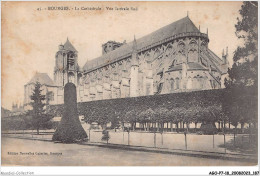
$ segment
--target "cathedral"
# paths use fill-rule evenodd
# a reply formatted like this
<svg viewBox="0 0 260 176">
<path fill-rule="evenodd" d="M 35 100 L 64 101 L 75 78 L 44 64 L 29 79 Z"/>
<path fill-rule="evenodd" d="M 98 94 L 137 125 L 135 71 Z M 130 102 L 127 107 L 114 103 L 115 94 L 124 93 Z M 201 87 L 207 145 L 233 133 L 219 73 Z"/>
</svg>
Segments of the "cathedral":
<svg viewBox="0 0 260 176">
<path fill-rule="evenodd" d="M 55 57 L 54 82 L 46 75 L 41 74 L 46 78 L 40 78 L 38 73 L 29 83 L 25 85 L 25 104 L 29 103 L 30 92 L 28 87 L 38 80 L 39 82 L 43 81 L 45 95 L 51 95 L 48 99 L 50 104 L 63 104 L 63 88 L 67 82 L 71 82 L 75 84 L 77 88 L 77 94 L 79 102 L 93 101 L 107 99 L 121 98 L 163 94 L 182 92 L 224 88 L 224 79 L 227 75 L 228 65 L 227 56 L 228 58 L 228 50 L 222 53 L 221 59 L 208 48 L 209 38 L 208 33 L 202 33 L 193 23 L 188 16 L 179 20 L 157 30 L 139 39 L 135 39 L 130 43 L 110 41 L 102 45 L 102 54 L 100 57 L 87 61 L 82 68 L 78 65 L 78 52 L 68 39 L 64 45 L 60 44 Z"/>
</svg>

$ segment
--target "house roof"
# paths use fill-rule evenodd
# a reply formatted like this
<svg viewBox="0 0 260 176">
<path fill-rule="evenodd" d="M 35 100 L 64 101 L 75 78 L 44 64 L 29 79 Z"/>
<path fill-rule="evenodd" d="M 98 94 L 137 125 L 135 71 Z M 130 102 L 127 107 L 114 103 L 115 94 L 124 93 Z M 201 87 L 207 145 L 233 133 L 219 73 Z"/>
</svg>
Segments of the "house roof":
<svg viewBox="0 0 260 176">
<path fill-rule="evenodd" d="M 33 77 L 27 84 L 29 84 L 39 82 L 41 84 L 51 86 L 55 86 L 54 82 L 53 81 L 48 75 L 47 73 L 39 73 L 37 72 Z"/>
<path fill-rule="evenodd" d="M 150 45 L 168 38 L 177 34 L 188 32 L 200 32 L 198 28 L 192 22 L 189 17 L 185 17 L 164 27 L 160 28 L 160 29 L 149 34 L 141 38 L 136 40 L 137 46 L 137 50 L 139 50 Z M 133 49 L 133 42 L 130 42 L 110 52 L 92 60 L 86 62 L 83 68 L 84 71 L 99 67 L 99 66 L 104 64 L 108 64 L 114 61 L 118 58 L 127 55 L 131 53 Z"/>
<path fill-rule="evenodd" d="M 67 37 L 67 40 L 64 45 L 64 49 L 70 51 L 77 52 L 77 50 L 75 48 L 68 39 Z"/>
</svg>

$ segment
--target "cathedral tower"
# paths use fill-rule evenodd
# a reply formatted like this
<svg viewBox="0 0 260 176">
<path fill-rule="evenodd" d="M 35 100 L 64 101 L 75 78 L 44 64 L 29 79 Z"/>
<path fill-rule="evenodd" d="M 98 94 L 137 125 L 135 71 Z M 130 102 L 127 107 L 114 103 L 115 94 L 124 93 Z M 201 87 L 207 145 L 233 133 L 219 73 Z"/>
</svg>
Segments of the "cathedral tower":
<svg viewBox="0 0 260 176">
<path fill-rule="evenodd" d="M 66 86 L 64 85 L 68 82 L 71 82 L 75 84 L 77 87 L 78 81 L 78 73 L 79 69 L 78 62 L 77 51 L 68 39 L 67 37 L 67 40 L 65 44 L 63 45 L 59 45 L 59 50 L 56 54 L 55 59 L 56 59 L 54 71 L 54 80 L 56 85 L 59 86 Z"/>
</svg>

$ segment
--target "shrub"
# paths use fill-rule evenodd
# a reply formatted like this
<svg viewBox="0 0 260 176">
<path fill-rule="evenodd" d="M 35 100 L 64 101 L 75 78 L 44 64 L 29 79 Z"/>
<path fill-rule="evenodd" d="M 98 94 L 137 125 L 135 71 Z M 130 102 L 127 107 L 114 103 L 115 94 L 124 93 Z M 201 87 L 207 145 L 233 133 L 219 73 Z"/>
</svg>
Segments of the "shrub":
<svg viewBox="0 0 260 176">
<path fill-rule="evenodd" d="M 66 143 L 71 143 L 79 141 L 82 141 L 87 139 L 87 135 L 80 123 L 77 108 L 77 104 L 76 89 L 75 85 L 71 83 L 67 83 L 65 86 L 64 91 L 64 113 L 62 117 L 61 121 L 58 127 L 53 136 L 52 140 L 54 141 L 58 141 Z"/>
<path fill-rule="evenodd" d="M 201 125 L 200 129 L 203 134 L 209 134 L 207 135 L 216 134 L 217 133 L 217 129 L 215 125 L 216 124 L 209 123 L 205 123 L 207 124 L 201 124 Z"/>
<path fill-rule="evenodd" d="M 108 144 L 108 140 L 110 139 L 109 131 L 105 130 L 103 130 L 102 133 L 103 134 L 101 140 L 103 141 L 107 141 Z"/>
</svg>

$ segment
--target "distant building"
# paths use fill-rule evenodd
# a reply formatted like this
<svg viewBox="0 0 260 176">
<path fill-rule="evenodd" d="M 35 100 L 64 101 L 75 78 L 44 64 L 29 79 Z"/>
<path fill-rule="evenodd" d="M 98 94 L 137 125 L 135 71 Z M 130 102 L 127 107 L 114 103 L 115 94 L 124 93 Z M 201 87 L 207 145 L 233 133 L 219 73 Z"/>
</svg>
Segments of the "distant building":
<svg viewBox="0 0 260 176">
<path fill-rule="evenodd" d="M 42 95 L 46 95 L 46 99 L 44 103 L 53 104 L 58 104 L 58 103 L 57 99 L 58 95 L 59 86 L 56 86 L 52 79 L 46 74 L 48 73 L 36 73 L 30 81 L 25 85 L 24 86 L 24 109 L 26 110 L 31 109 L 31 107 L 30 103 L 32 102 L 31 98 L 30 98 L 33 93 L 33 91 L 35 88 L 36 81 L 37 83 L 38 81 L 41 85 Z"/>
<path fill-rule="evenodd" d="M 11 116 L 12 112 L 11 114 L 11 111 L 2 107 L 1 108 L 1 117 L 7 117 Z"/>
<path fill-rule="evenodd" d="M 86 62 L 82 69 L 78 66 L 78 52 L 68 39 L 64 45 L 59 45 L 59 49 L 55 56 L 54 83 L 48 76 L 48 85 L 44 80 L 43 82 L 45 92 L 53 92 L 53 97 L 50 103 L 57 104 L 63 103 L 63 91 L 64 85 L 68 82 L 73 82 L 77 87 L 78 101 L 89 101 L 150 95 L 174 93 L 179 92 L 204 90 L 209 89 L 219 89 L 224 87 L 224 79 L 227 75 L 228 63 L 227 59 L 228 52 L 222 54 L 221 59 L 208 48 L 209 39 L 207 33 L 202 33 L 193 23 L 189 17 L 185 17 L 150 34 L 129 43 L 110 41 L 102 45 L 102 56 Z M 25 87 L 25 103 L 30 102 L 29 95 L 36 78 L 33 78 L 34 81 L 30 81 Z M 42 75 L 41 77 L 47 77 Z"/>
</svg>

